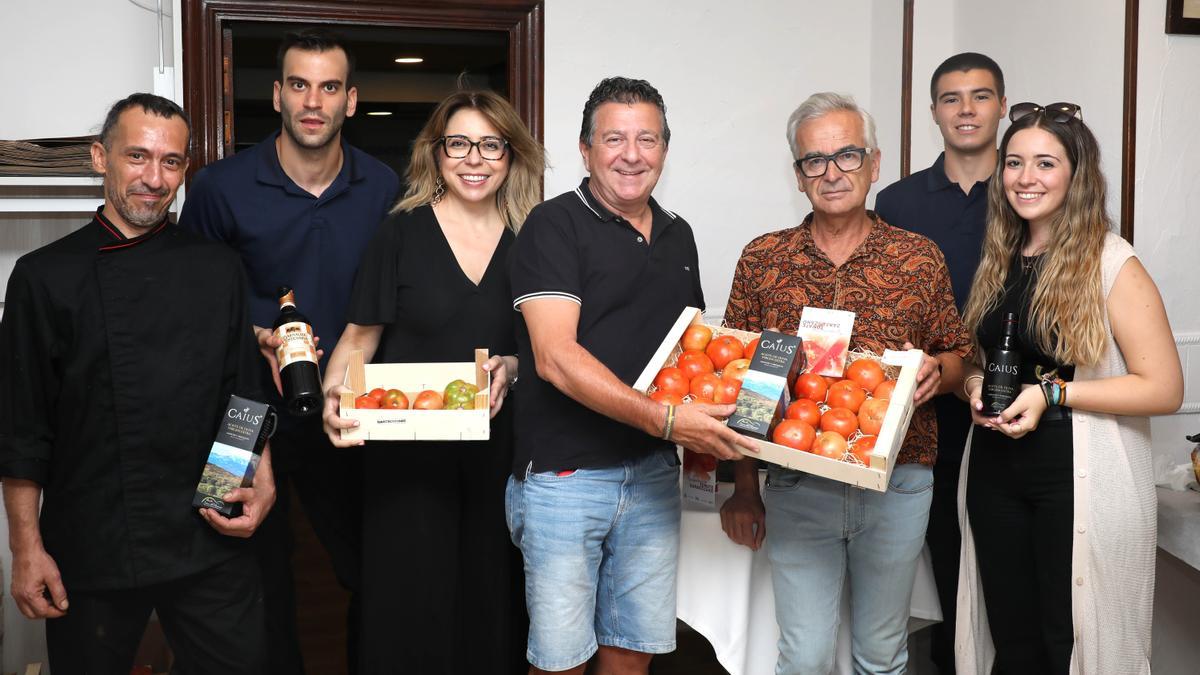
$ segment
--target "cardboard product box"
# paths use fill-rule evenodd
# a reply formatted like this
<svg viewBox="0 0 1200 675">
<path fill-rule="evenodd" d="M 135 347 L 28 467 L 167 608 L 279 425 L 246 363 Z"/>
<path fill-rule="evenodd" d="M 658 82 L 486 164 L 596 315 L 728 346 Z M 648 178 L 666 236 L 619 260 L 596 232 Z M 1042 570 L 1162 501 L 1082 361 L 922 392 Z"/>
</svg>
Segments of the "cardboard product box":
<svg viewBox="0 0 1200 675">
<path fill-rule="evenodd" d="M 868 465 L 828 458 L 776 444 L 766 440 L 754 439 L 760 453 L 744 453 L 749 456 L 789 468 L 869 489 L 885 491 L 915 408 L 913 401 L 917 376 L 923 354 L 920 350 L 896 351 L 889 350 L 880 356 L 852 352 L 847 359 L 851 362 L 859 358 L 873 358 L 880 361 L 897 383 Z M 649 390 L 658 371 L 673 362 L 682 351 L 678 343 L 689 325 L 703 322 L 700 310 L 688 307 L 682 313 L 633 387 L 644 393 Z M 710 326 L 715 334 L 734 334 L 745 341 L 758 335 L 754 333 Z"/>
<path fill-rule="evenodd" d="M 795 381 L 805 362 L 801 338 L 765 330 L 759 338 L 759 342 L 737 398 L 736 409 L 727 421 L 727 425 L 742 434 L 758 440 L 768 440 L 776 420 L 782 417 Z"/>
<path fill-rule="evenodd" d="M 242 515 L 242 506 L 241 502 L 227 503 L 221 498 L 232 489 L 251 486 L 264 446 L 275 429 L 277 418 L 272 406 L 231 395 L 194 496 L 192 506 L 211 508 L 227 517 L 233 518 Z"/>
<path fill-rule="evenodd" d="M 475 362 L 365 364 L 362 351 L 351 352 L 344 384 L 352 391 L 341 395 L 339 416 L 360 421 L 359 427 L 341 430 L 342 439 L 385 440 L 397 441 L 434 440 L 438 441 L 485 440 L 490 439 L 490 373 L 481 367 L 490 358 L 487 349 L 475 349 Z M 479 388 L 472 410 L 355 409 L 354 399 L 376 388 L 403 390 L 411 403 L 422 390 L 432 390 L 441 393 L 449 383 L 457 379 L 474 384 Z"/>
</svg>

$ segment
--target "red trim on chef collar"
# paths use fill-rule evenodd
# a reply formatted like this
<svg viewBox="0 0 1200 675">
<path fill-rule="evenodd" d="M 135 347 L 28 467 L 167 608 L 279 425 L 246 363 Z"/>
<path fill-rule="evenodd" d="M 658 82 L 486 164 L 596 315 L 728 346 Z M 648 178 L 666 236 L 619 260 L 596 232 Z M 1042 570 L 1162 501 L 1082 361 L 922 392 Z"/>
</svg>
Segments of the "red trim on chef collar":
<svg viewBox="0 0 1200 675">
<path fill-rule="evenodd" d="M 151 230 L 132 239 L 127 237 L 114 225 L 107 218 L 103 213 L 103 205 L 97 209 L 95 218 L 101 225 L 105 229 L 119 241 L 115 243 L 100 247 L 100 251 L 118 250 L 139 244 L 156 235 L 164 229 L 169 220 L 165 216 L 161 222 Z"/>
</svg>

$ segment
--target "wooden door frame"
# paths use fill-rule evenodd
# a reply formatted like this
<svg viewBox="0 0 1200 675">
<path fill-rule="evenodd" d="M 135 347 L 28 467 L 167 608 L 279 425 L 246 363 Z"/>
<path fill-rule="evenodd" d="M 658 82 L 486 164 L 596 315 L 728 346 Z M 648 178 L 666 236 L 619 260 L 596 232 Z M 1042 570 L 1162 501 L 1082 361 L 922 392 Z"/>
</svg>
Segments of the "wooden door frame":
<svg viewBox="0 0 1200 675">
<path fill-rule="evenodd" d="M 544 0 L 377 0 L 366 2 L 351 0 L 182 0 L 184 105 L 192 117 L 194 127 L 192 160 L 188 175 L 223 157 L 225 124 L 223 31 L 231 21 L 330 25 L 503 31 L 509 35 L 508 76 L 509 100 L 539 142 L 543 137 L 544 35 Z"/>
</svg>

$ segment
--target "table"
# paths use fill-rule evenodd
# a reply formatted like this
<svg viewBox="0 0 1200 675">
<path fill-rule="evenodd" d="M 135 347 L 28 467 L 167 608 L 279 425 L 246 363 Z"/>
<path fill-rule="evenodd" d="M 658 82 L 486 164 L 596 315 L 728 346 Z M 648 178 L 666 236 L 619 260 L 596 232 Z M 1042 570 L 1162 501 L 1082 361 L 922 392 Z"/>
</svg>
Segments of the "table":
<svg viewBox="0 0 1200 675">
<path fill-rule="evenodd" d="M 715 509 L 684 502 L 681 526 L 680 554 L 677 576 L 677 617 L 705 636 L 712 645 L 720 663 L 732 675 L 761 675 L 775 672 L 779 632 L 776 624 L 770 564 L 765 549 L 757 551 L 732 543 L 720 528 L 719 506 L 732 492 L 732 484 L 721 484 Z M 910 612 L 910 632 L 940 621 L 942 617 L 927 547 L 918 564 Z M 838 646 L 834 672 L 840 675 L 851 673 L 849 624 L 845 620 L 849 615 L 849 596 L 843 588 L 841 615 L 843 620 L 838 632 Z"/>
</svg>

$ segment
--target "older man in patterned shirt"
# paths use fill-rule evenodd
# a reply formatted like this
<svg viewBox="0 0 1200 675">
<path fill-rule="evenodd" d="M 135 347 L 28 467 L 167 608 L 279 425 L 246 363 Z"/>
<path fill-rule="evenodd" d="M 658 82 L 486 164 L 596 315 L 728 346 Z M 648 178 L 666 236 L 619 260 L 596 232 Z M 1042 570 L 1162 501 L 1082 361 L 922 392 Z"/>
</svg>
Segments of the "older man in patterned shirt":
<svg viewBox="0 0 1200 675">
<path fill-rule="evenodd" d="M 849 97 L 823 92 L 809 97 L 790 117 L 787 128 L 799 188 L 812 202 L 813 212 L 798 226 L 760 236 L 746 246 L 737 267 L 724 320 L 732 327 L 753 331 L 771 328 L 795 332 L 803 306 L 848 310 L 856 313 L 851 347 L 873 351 L 920 347 L 927 354 L 918 374 L 917 408 L 886 492 L 880 493 L 772 465 L 764 497 L 760 497 L 755 467 L 749 462 L 738 463 L 735 492 L 722 509 L 723 527 L 732 540 L 756 549 L 765 541 L 771 563 L 780 636 L 777 674 L 829 673 L 833 665 L 843 579 L 850 575 L 852 652 L 856 672 L 885 673 L 904 672 L 907 660 L 907 617 L 916 566 L 922 548 L 932 495 L 932 466 L 936 457 L 936 421 L 929 398 L 960 386 L 963 360 L 972 353 L 971 340 L 957 313 L 947 268 L 939 248 L 925 237 L 890 226 L 865 207 L 869 187 L 879 178 L 880 157 L 872 118 Z"/>
</svg>

